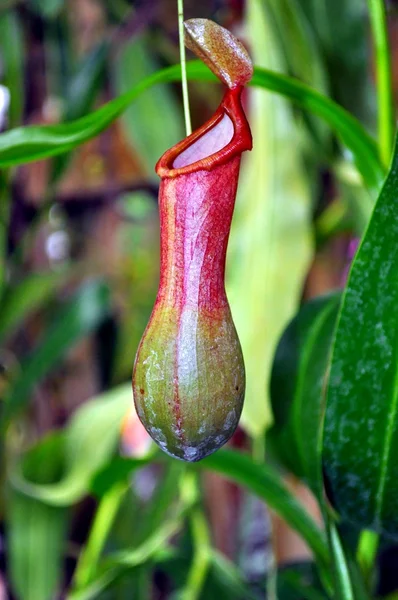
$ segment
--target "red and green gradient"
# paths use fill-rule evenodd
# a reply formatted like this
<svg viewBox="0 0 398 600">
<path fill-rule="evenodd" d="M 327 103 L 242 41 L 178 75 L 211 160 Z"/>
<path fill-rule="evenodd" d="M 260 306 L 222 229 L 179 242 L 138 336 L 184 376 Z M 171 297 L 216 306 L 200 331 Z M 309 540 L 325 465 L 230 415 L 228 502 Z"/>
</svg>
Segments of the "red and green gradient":
<svg viewBox="0 0 398 600">
<path fill-rule="evenodd" d="M 237 188 L 241 154 L 252 147 L 251 133 L 241 103 L 242 85 L 238 84 L 227 90 L 221 104 L 212 118 L 198 130 L 165 153 L 157 163 L 156 170 L 161 179 L 159 198 L 161 241 L 161 268 L 159 288 L 154 308 L 137 353 L 133 376 L 133 391 L 137 413 L 149 434 L 165 452 L 187 461 L 197 461 L 221 447 L 234 433 L 242 410 L 245 388 L 245 373 L 242 353 L 225 292 L 224 280 L 226 253 Z"/>
</svg>

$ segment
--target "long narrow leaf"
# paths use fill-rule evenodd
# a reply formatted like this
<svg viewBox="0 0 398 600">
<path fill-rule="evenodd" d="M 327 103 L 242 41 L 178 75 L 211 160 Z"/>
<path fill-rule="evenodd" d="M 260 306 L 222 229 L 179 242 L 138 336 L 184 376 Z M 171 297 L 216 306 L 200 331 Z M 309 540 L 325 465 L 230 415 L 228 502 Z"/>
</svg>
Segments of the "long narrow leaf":
<svg viewBox="0 0 398 600">
<path fill-rule="evenodd" d="M 59 506 L 66 506 L 80 500 L 90 487 L 91 481 L 96 473 L 102 469 L 110 460 L 115 450 L 120 434 L 121 423 L 131 403 L 131 385 L 122 385 L 86 403 L 76 412 L 64 433 L 63 461 L 64 471 L 62 478 L 53 483 L 38 482 L 35 470 L 33 478 L 30 474 L 30 470 L 23 463 L 11 473 L 11 482 L 14 487 L 27 495 L 47 503 Z M 130 472 L 147 463 L 145 459 L 141 460 L 130 461 Z M 45 462 L 51 459 L 42 454 L 40 460 Z"/>
<path fill-rule="evenodd" d="M 283 464 L 297 476 L 304 479 L 309 485 L 318 498 L 322 501 L 323 493 L 321 466 L 321 434 L 324 399 L 324 391 L 333 335 L 341 296 L 334 295 L 315 299 L 305 304 L 284 332 L 275 355 L 271 383 L 271 398 L 275 421 L 269 435 Z"/>
<path fill-rule="evenodd" d="M 125 94 L 109 102 L 89 115 L 73 122 L 58 125 L 36 126 L 15 129 L 0 135 L 0 168 L 24 163 L 60 154 L 76 147 L 100 133 L 115 119 L 143 92 L 156 84 L 180 80 L 181 75 L 179 64 L 158 72 L 143 81 Z M 289 98 L 303 108 L 323 118 L 333 129 L 351 152 L 366 184 L 371 189 L 379 189 L 383 179 L 383 168 L 379 160 L 376 144 L 357 120 L 331 100 L 307 86 L 292 78 L 257 67 L 252 84 Z M 214 77 L 204 65 L 196 61 L 187 64 L 188 77 L 192 80 L 215 81 Z"/>
<path fill-rule="evenodd" d="M 218 472 L 236 483 L 245 487 L 265 501 L 267 505 L 285 520 L 307 543 L 321 563 L 326 564 L 328 560 L 328 551 L 325 536 L 305 510 L 283 484 L 278 474 L 268 466 L 257 464 L 247 456 L 239 452 L 230 450 L 222 450 L 198 463 L 198 467 L 205 468 Z"/>
<path fill-rule="evenodd" d="M 67 595 L 67 600 L 90 600 L 96 598 L 98 594 L 107 588 L 113 581 L 119 577 L 127 570 L 132 569 L 144 564 L 155 557 L 158 552 L 165 548 L 169 539 L 178 532 L 182 525 L 185 517 L 196 501 L 196 495 L 191 493 L 191 476 L 186 476 L 181 486 L 179 501 L 173 509 L 172 514 L 140 544 L 135 548 L 117 552 L 111 555 L 97 574 L 97 575 L 88 585 L 81 589 L 74 589 Z"/>
<path fill-rule="evenodd" d="M 7 539 L 7 551 L 10 578 L 13 591 L 20 600 L 47 600 L 53 597 L 59 590 L 62 578 L 62 563 L 64 552 L 67 520 L 68 516 L 66 508 L 50 506 L 26 495 L 10 485 L 6 496 L 7 504 L 6 518 L 8 534 Z M 61 467 L 62 437 L 59 433 L 51 435 L 26 457 L 26 469 L 36 481 L 50 481 L 57 477 Z"/>
<path fill-rule="evenodd" d="M 12 489 L 9 493 L 7 521 L 8 529 L 8 551 L 9 569 L 12 588 L 19 600 L 50 600 L 59 589 L 62 579 L 62 568 L 67 520 L 67 509 L 50 506 L 26 496 Z"/>
<path fill-rule="evenodd" d="M 324 433 L 323 461 L 333 503 L 344 516 L 364 528 L 371 528 L 398 537 L 397 497 L 398 493 L 398 464 L 396 458 L 398 454 L 398 320 L 397 316 L 398 284 L 397 206 L 398 192 L 398 141 L 390 171 L 353 264 L 344 296 L 334 345 L 327 398 Z"/>
</svg>

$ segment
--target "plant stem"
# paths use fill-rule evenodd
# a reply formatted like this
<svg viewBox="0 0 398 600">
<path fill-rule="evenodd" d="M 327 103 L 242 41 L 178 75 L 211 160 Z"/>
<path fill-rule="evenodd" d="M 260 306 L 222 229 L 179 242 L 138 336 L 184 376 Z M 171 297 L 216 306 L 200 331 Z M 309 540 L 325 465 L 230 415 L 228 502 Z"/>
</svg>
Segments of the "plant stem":
<svg viewBox="0 0 398 600">
<path fill-rule="evenodd" d="M 181 76 L 182 86 L 182 91 L 184 112 L 186 135 L 189 136 L 192 132 L 190 115 L 189 100 L 186 67 L 186 57 L 184 41 L 184 15 L 183 0 L 177 0 L 178 14 L 179 47 L 180 49 Z"/>
<path fill-rule="evenodd" d="M 122 483 L 114 486 L 109 491 L 101 500 L 95 515 L 88 540 L 80 555 L 76 569 L 74 579 L 74 588 L 77 589 L 85 587 L 95 575 L 99 559 L 108 534 L 127 488 L 126 484 Z"/>
<path fill-rule="evenodd" d="M 200 597 L 207 574 L 210 563 L 211 554 L 210 537 L 207 524 L 206 519 L 201 508 L 197 507 L 192 512 L 190 518 L 191 527 L 194 544 L 194 554 L 192 563 L 190 568 L 186 587 L 181 596 L 181 600 L 196 600 Z"/>
<path fill-rule="evenodd" d="M 390 161 L 394 134 L 393 125 L 394 121 L 392 89 L 391 58 L 388 37 L 386 13 L 385 9 L 384 0 L 368 0 L 369 10 L 375 48 L 375 56 L 377 83 L 378 111 L 378 124 L 380 156 L 384 165 L 388 167 Z"/>
<path fill-rule="evenodd" d="M 349 570 L 347 564 L 346 559 L 339 535 L 339 534 L 334 524 L 328 517 L 326 524 L 332 559 L 334 569 L 335 583 L 336 590 L 335 588 L 336 599 L 341 600 L 354 600 L 352 585 Z"/>
</svg>

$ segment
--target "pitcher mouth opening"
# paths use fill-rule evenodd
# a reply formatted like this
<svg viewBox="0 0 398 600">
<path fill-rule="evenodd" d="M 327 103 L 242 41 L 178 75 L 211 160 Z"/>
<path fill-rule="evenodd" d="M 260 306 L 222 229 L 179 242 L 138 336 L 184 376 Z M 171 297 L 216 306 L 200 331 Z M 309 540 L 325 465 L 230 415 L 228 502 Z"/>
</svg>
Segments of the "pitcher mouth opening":
<svg viewBox="0 0 398 600">
<path fill-rule="evenodd" d="M 249 126 L 241 104 L 242 87 L 226 90 L 221 103 L 213 117 L 201 127 L 189 136 L 178 143 L 164 154 L 159 160 L 156 166 L 156 172 L 162 178 L 173 178 L 179 175 L 186 174 L 202 170 L 210 170 L 219 165 L 224 164 L 235 156 L 240 155 L 243 151 L 252 149 L 252 139 Z"/>
<path fill-rule="evenodd" d="M 234 135 L 234 126 L 232 121 L 228 115 L 225 113 L 215 125 L 179 154 L 173 162 L 173 169 L 185 167 L 204 159 L 209 156 L 216 154 L 230 143 Z"/>
</svg>

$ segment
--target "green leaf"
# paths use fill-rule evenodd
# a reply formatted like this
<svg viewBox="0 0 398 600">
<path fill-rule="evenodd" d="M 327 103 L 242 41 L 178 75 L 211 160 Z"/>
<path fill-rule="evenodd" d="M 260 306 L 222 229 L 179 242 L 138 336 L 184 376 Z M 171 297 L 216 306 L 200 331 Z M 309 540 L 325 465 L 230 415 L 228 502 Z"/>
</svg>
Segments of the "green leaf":
<svg viewBox="0 0 398 600">
<path fill-rule="evenodd" d="M 74 297 L 62 307 L 51 326 L 43 335 L 33 352 L 23 361 L 16 379 L 11 384 L 6 396 L 2 413 L 2 425 L 3 429 L 14 415 L 25 406 L 34 387 L 53 367 L 57 365 L 70 347 L 83 337 L 95 329 L 101 322 L 109 310 L 109 289 L 102 283 L 93 281 L 81 287 Z"/>
<path fill-rule="evenodd" d="M 135 548 L 114 553 L 110 555 L 99 570 L 96 577 L 84 588 L 71 590 L 66 600 L 90 600 L 95 598 L 108 587 L 127 570 L 136 568 L 156 558 L 157 553 L 164 549 L 169 539 L 179 531 L 187 514 L 192 508 L 197 499 L 192 480 L 192 474 L 187 473 L 181 484 L 178 502 L 173 508 L 170 515 L 141 543 Z"/>
<path fill-rule="evenodd" d="M 66 531 L 68 515 L 66 509 L 48 505 L 32 498 L 28 497 L 16 490 L 9 490 L 7 501 L 7 543 L 10 579 L 12 590 L 19 600 L 49 600 L 59 593 L 63 575 L 62 569 L 64 556 Z"/>
<path fill-rule="evenodd" d="M 378 115 L 378 133 L 380 153 L 383 162 L 388 166 L 391 156 L 394 138 L 395 123 L 394 92 L 394 88 L 392 68 L 392 50 L 389 43 L 389 29 L 387 19 L 387 13 L 384 0 L 369 0 L 367 2 L 372 30 L 372 34 L 375 54 L 374 62 L 376 71 Z"/>
<path fill-rule="evenodd" d="M 229 247 L 227 266 L 227 291 L 233 317 L 242 347 L 246 371 L 246 395 L 240 424 L 254 437 L 261 436 L 272 421 L 268 391 L 273 356 L 277 342 L 287 322 L 296 312 L 312 253 L 311 224 L 312 201 L 308 179 L 303 169 L 302 152 L 302 139 L 296 126 L 290 106 L 282 99 L 253 89 L 249 96 L 252 133 L 255 141 L 252 152 L 244 157 Z M 273 31 L 266 12 L 257 1 L 248 5 L 248 21 L 251 51 L 255 60 L 278 70 L 283 62 L 278 53 Z"/>
<path fill-rule="evenodd" d="M 329 381 L 324 431 L 323 461 L 331 499 L 342 515 L 363 528 L 370 528 L 398 537 L 398 514 L 396 508 L 398 489 L 398 465 L 396 459 L 398 452 L 398 325 L 397 311 L 398 291 L 398 255 L 396 215 L 398 180 L 398 148 L 397 144 L 391 168 L 352 266 L 341 309 L 334 346 Z"/>
<path fill-rule="evenodd" d="M 7 506 L 6 517 L 8 529 L 7 546 L 10 569 L 10 577 L 13 590 L 21 600 L 49 600 L 59 589 L 62 577 L 62 565 L 65 543 L 67 519 L 66 509 L 50 506 L 25 494 L 13 486 L 11 481 L 6 494 Z M 25 474 L 38 483 L 52 482 L 60 476 L 63 466 L 62 456 L 63 442 L 62 432 L 49 435 L 23 457 L 23 467 Z"/>
<path fill-rule="evenodd" d="M 102 498 L 98 505 L 90 527 L 86 542 L 80 552 L 78 561 L 73 576 L 73 587 L 78 588 L 82 588 L 87 586 L 95 575 L 98 567 L 98 563 L 100 558 L 110 530 L 113 526 L 115 518 L 120 509 L 120 506 L 128 490 L 128 485 L 124 483 L 120 483 L 109 488 Z"/>
<path fill-rule="evenodd" d="M 378 148 L 373 138 L 369 136 L 361 124 L 349 113 L 336 103 L 309 87 L 289 77 L 270 72 L 264 69 L 259 69 L 252 81 L 252 85 L 256 85 L 285 96 L 299 106 L 313 114 L 320 116 L 332 129 L 348 149 L 352 152 L 353 158 L 365 184 L 373 194 L 378 194 L 384 178 L 384 169 L 378 156 Z"/>
<path fill-rule="evenodd" d="M 154 166 L 162 154 L 184 137 L 184 130 L 182 116 L 182 111 L 170 86 L 158 85 L 155 94 L 149 90 L 138 97 L 133 106 L 129 106 L 124 113 L 122 119 L 124 130 L 151 177 L 155 177 Z M 141 35 L 123 46 L 116 60 L 114 74 L 116 91 L 121 94 L 126 93 L 159 69 L 151 53 L 151 42 Z"/>
<path fill-rule="evenodd" d="M 10 524 L 10 552 L 11 570 L 15 590 L 21 600 L 47 600 L 52 597 L 62 575 L 61 564 L 65 542 L 66 507 L 80 500 L 89 490 L 94 474 L 99 472 L 109 460 L 115 449 L 119 438 L 121 423 L 132 401 L 131 385 L 124 385 L 85 404 L 76 412 L 67 428 L 62 432 L 51 435 L 43 439 L 23 456 L 19 463 L 12 468 L 10 475 L 9 517 Z M 146 464 L 146 460 L 130 461 L 129 472 Z"/>
<path fill-rule="evenodd" d="M 0 303 L 0 339 L 3 339 L 15 332 L 16 329 L 22 325 L 25 318 L 40 307 L 44 303 L 52 297 L 56 289 L 64 278 L 64 273 L 47 272 L 49 273 L 33 273 L 28 275 L 19 283 L 12 287 L 8 287 L 1 298 Z"/>
<path fill-rule="evenodd" d="M 305 480 L 319 499 L 323 496 L 321 465 L 321 440 L 322 418 L 324 407 L 324 392 L 327 368 L 341 295 L 335 295 L 315 299 L 304 305 L 285 331 L 279 343 L 274 360 L 271 382 L 271 397 L 274 416 L 274 426 L 268 434 L 284 464 L 297 476 Z"/>
<path fill-rule="evenodd" d="M 293 529 L 303 538 L 321 564 L 328 564 L 328 551 L 324 534 L 318 527 L 301 505 L 288 490 L 277 473 L 269 466 L 255 463 L 251 458 L 239 452 L 231 450 L 222 450 L 197 463 L 197 468 L 205 468 L 220 473 L 230 480 L 246 488 L 266 502 L 270 509 L 274 510 Z"/>
<path fill-rule="evenodd" d="M 10 97 L 9 120 L 11 127 L 17 126 L 21 122 L 24 106 L 24 79 L 23 70 L 24 50 L 22 33 L 18 17 L 14 11 L 8 11 L 0 16 L 0 53 L 3 61 L 4 75 L 2 82 L 10 91 Z"/>
<path fill-rule="evenodd" d="M 91 487 L 98 487 L 98 478 L 103 486 L 108 481 L 107 487 L 101 493 L 101 499 L 92 524 L 90 534 L 85 546 L 81 552 L 74 577 L 74 588 L 78 589 L 88 587 L 96 576 L 98 560 L 102 553 L 105 541 L 110 537 L 109 544 L 125 545 L 131 548 L 135 548 L 152 536 L 167 518 L 178 492 L 185 465 L 176 461 L 166 463 L 165 467 L 166 471 L 158 484 L 146 510 L 141 510 L 139 514 L 134 511 L 133 489 L 127 496 L 120 507 L 123 496 L 131 485 L 131 477 L 135 469 L 149 463 L 148 459 L 136 460 L 134 465 L 132 459 L 124 459 L 124 463 L 120 462 L 122 458 L 116 457 L 106 468 L 108 478 L 104 478 L 105 471 L 95 478 L 97 480 Z M 117 522 L 113 521 L 117 510 Z M 113 481 L 109 479 L 109 475 L 113 476 Z M 108 534 L 112 531 L 112 537 Z"/>
<path fill-rule="evenodd" d="M 56 506 L 66 506 L 78 501 L 89 489 L 93 478 L 110 460 L 119 440 L 121 423 L 127 412 L 132 400 L 131 386 L 127 384 L 118 387 L 84 404 L 75 414 L 63 434 L 63 447 L 58 459 L 58 466 L 63 469 L 62 476 L 55 481 L 37 481 L 37 470 L 30 467 L 32 460 L 30 452 L 21 465 L 17 466 L 12 473 L 11 478 L 13 487 L 31 497 Z M 44 439 L 34 450 L 39 458 L 33 460 L 33 464 L 51 462 L 53 455 L 48 450 L 48 442 Z M 142 460 L 138 465 L 136 460 L 130 467 L 130 471 L 146 463 Z"/>
<path fill-rule="evenodd" d="M 239 485 L 243 485 L 266 502 L 270 508 L 276 512 L 294 529 L 302 536 L 319 560 L 325 565 L 328 561 L 328 552 L 324 534 L 282 483 L 279 475 L 268 466 L 257 464 L 247 456 L 239 452 L 230 450 L 223 450 L 199 462 L 194 468 L 206 468 L 218 472 Z M 119 480 L 113 480 L 114 485 L 125 478 L 126 474 L 121 472 Z M 135 469 L 135 464 L 131 464 L 131 469 Z M 170 459 L 165 458 L 168 462 Z"/>
<path fill-rule="evenodd" d="M 329 521 L 328 526 L 328 535 L 331 551 L 333 558 L 335 589 L 337 597 L 343 600 L 355 600 L 354 598 L 351 579 L 347 560 L 341 540 L 335 524 Z M 358 596 L 354 597 L 359 600 Z"/>
<path fill-rule="evenodd" d="M 181 80 L 181 70 L 179 64 L 158 72 L 141 82 L 125 94 L 109 102 L 89 115 L 70 123 L 44 126 L 33 126 L 18 128 L 0 135 L 0 168 L 24 163 L 64 153 L 71 150 L 100 133 L 114 120 L 142 93 L 156 84 Z M 332 128 L 351 152 L 366 185 L 373 190 L 378 190 L 383 180 L 384 171 L 379 159 L 377 145 L 356 119 L 332 101 L 316 91 L 292 78 L 257 67 L 251 84 L 274 92 L 288 98 L 303 108 L 323 118 Z M 202 64 L 197 61 L 193 61 L 187 64 L 188 77 L 192 80 L 207 81 L 216 81 L 211 72 Z"/>
</svg>

